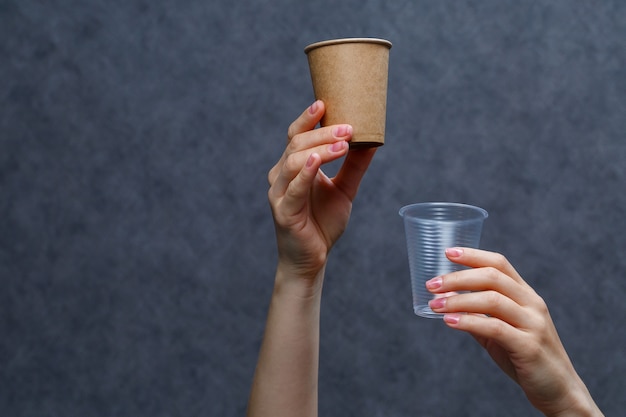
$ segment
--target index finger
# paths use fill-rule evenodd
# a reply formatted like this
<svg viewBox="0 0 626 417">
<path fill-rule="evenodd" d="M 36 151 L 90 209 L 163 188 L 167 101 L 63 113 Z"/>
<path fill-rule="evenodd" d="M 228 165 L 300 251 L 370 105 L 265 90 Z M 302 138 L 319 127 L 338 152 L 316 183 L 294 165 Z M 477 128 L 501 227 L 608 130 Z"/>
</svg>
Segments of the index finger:
<svg viewBox="0 0 626 417">
<path fill-rule="evenodd" d="M 288 128 L 288 142 L 295 136 L 301 133 L 314 129 L 317 124 L 321 119 L 325 110 L 324 102 L 320 100 L 317 100 L 309 106 Z"/>
<path fill-rule="evenodd" d="M 474 268 L 491 267 L 509 276 L 518 283 L 527 285 L 522 277 L 505 257 L 498 253 L 477 249 L 464 247 L 446 248 L 446 256 L 452 262 Z"/>
</svg>

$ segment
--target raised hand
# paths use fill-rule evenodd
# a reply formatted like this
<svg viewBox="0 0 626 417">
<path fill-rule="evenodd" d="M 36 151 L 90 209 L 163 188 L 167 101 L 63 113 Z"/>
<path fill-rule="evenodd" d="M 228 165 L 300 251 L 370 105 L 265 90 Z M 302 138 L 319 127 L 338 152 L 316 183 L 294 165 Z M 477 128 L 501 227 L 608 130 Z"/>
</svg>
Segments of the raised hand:
<svg viewBox="0 0 626 417">
<path fill-rule="evenodd" d="M 361 180 L 374 154 L 374 149 L 348 151 L 353 128 L 348 125 L 337 125 L 314 129 L 324 113 L 324 102 L 316 101 L 293 122 L 288 130 L 288 142 L 285 150 L 277 164 L 270 171 L 268 177 L 270 187 L 268 195 L 276 227 L 280 264 L 287 265 L 295 275 L 313 276 L 324 266 L 330 249 L 346 228 L 351 211 L 353 201 Z M 321 169 L 321 165 L 347 155 L 346 158 L 335 178 L 328 178 Z"/>
<path fill-rule="evenodd" d="M 279 257 L 267 322 L 248 405 L 248 417 L 317 417 L 320 306 L 323 280 L 328 253 L 347 226 L 354 198 L 362 178 L 374 154 L 374 150 L 350 151 L 348 142 L 351 138 L 352 126 L 338 125 L 314 129 L 325 111 L 323 102 L 317 101 L 298 117 L 288 129 L 288 143 L 279 161 L 267 174 L 270 185 L 268 195 L 275 223 Z M 334 178 L 327 177 L 321 169 L 321 165 L 345 156 L 344 162 Z"/>
</svg>

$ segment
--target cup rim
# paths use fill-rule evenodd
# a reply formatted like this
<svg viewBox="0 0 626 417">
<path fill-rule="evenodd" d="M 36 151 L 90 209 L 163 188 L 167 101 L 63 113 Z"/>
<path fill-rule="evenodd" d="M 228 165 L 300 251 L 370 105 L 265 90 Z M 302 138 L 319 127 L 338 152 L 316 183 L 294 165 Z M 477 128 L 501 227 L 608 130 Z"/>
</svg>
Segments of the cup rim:
<svg viewBox="0 0 626 417">
<path fill-rule="evenodd" d="M 352 38 L 345 38 L 331 39 L 317 42 L 310 44 L 303 49 L 306 55 L 312 50 L 320 47 L 339 44 L 350 43 L 368 43 L 379 44 L 388 47 L 389 49 L 392 47 L 392 43 L 385 39 L 379 38 L 357 37 Z"/>
<path fill-rule="evenodd" d="M 477 214 L 471 218 L 456 220 L 458 219 L 444 220 L 415 217 L 425 221 L 432 221 L 443 222 L 447 221 L 454 222 L 469 222 L 488 218 L 488 212 L 483 208 L 473 205 L 463 203 L 449 202 L 423 202 L 421 203 L 415 203 L 406 205 L 399 209 L 399 215 L 405 219 L 407 211 L 408 211 L 414 208 L 423 207 L 434 207 L 438 206 L 443 207 L 456 207 L 469 209 Z"/>
</svg>

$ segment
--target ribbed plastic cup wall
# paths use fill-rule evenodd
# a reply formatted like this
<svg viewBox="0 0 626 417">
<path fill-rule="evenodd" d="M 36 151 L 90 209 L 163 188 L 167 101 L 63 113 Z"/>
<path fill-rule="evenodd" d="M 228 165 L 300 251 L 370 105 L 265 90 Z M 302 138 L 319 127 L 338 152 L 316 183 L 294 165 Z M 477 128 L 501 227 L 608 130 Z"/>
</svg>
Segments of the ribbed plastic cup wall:
<svg viewBox="0 0 626 417">
<path fill-rule="evenodd" d="M 425 283 L 429 279 L 466 268 L 448 260 L 445 255 L 445 249 L 452 247 L 465 247 L 478 248 L 484 221 L 488 216 L 487 211 L 479 207 L 458 203 L 431 202 L 413 204 L 402 207 L 399 213 L 404 221 L 409 265 L 410 271 L 414 313 L 419 316 L 429 318 L 441 318 L 442 314 L 434 313 L 427 304 L 435 296 L 426 290 Z"/>
</svg>

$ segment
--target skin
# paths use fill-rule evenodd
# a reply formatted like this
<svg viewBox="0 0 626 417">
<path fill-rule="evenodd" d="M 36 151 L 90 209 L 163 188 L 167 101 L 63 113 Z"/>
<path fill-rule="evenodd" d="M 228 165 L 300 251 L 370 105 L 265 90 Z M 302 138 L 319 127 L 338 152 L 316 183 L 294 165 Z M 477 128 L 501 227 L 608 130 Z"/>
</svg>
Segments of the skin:
<svg viewBox="0 0 626 417">
<path fill-rule="evenodd" d="M 274 219 L 279 256 L 273 293 L 269 309 L 265 332 L 253 381 L 247 413 L 248 417 L 317 416 L 320 301 L 325 268 L 329 252 L 346 227 L 360 182 L 375 152 L 371 149 L 349 151 L 352 127 L 348 125 L 337 125 L 314 129 L 324 113 L 324 102 L 316 101 L 293 122 L 288 130 L 288 143 L 281 158 L 268 174 L 270 186 L 268 196 Z M 346 157 L 335 178 L 328 178 L 320 168 L 322 164 L 342 158 Z"/>
<path fill-rule="evenodd" d="M 352 129 L 350 125 L 337 125 L 314 129 L 325 111 L 323 102 L 317 100 L 295 120 L 288 129 L 288 140 L 284 153 L 268 175 L 269 187 L 268 196 L 275 225 L 278 250 L 278 262 L 264 335 L 252 384 L 247 413 L 247 417 L 314 417 L 318 415 L 318 379 L 320 306 L 325 269 L 330 251 L 347 226 L 353 202 L 362 179 L 375 153 L 375 149 L 348 150 Z M 429 280 L 427 289 L 439 297 L 430 307 L 445 314 L 444 321 L 450 327 L 471 333 L 490 354 L 497 364 L 523 388 L 532 404 L 548 416 L 597 416 L 602 415 L 575 371 L 561 343 L 544 302 L 523 280 L 503 256 L 494 253 L 464 248 L 451 248 L 446 252 L 449 259 L 473 268 Z M 344 161 L 335 178 L 326 177 L 321 165 L 344 157 Z M 472 293 L 451 295 L 459 291 L 473 291 Z"/>
<path fill-rule="evenodd" d="M 426 283 L 427 289 L 434 294 L 455 294 L 431 300 L 430 307 L 438 313 L 445 313 L 444 322 L 450 327 L 470 333 L 488 352 L 492 358 L 504 372 L 520 385 L 533 405 L 547 416 L 602 416 L 601 412 L 594 402 L 585 385 L 576 372 L 561 342 L 545 302 L 522 278 L 504 256 L 496 253 L 467 248 L 448 248 L 445 253 L 449 260 L 473 268 L 433 278 Z M 459 291 L 472 291 L 468 293 L 457 294 Z"/>
</svg>

